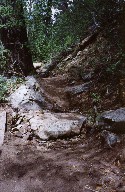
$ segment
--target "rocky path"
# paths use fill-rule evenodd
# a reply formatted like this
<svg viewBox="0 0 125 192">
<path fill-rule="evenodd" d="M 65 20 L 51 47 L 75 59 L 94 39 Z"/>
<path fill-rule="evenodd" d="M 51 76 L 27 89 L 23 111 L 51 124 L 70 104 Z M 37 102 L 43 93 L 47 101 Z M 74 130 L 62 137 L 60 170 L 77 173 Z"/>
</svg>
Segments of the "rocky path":
<svg viewBox="0 0 125 192">
<path fill-rule="evenodd" d="M 13 94 L 10 99 L 12 106 L 15 110 L 14 115 L 12 109 L 7 111 L 10 118 L 9 126 L 5 135 L 4 143 L 0 151 L 0 192 L 80 192 L 116 192 L 125 191 L 125 180 L 124 176 L 125 172 L 125 153 L 124 149 L 125 143 L 123 137 L 120 143 L 113 148 L 107 147 L 102 141 L 99 134 L 90 132 L 84 128 L 86 117 L 82 115 L 82 122 L 80 118 L 80 127 L 78 127 L 76 136 L 71 134 L 72 130 L 72 126 L 79 124 L 78 118 L 76 122 L 77 115 L 73 110 L 69 111 L 70 101 L 68 96 L 75 95 L 76 91 L 84 92 L 87 88 L 82 85 L 69 85 L 66 79 L 63 76 L 58 78 L 50 78 L 39 80 L 39 85 L 33 83 L 33 78 L 30 82 L 30 84 L 23 85 L 16 93 L 16 100 L 14 100 Z M 46 128 L 46 118 L 49 123 L 50 130 L 49 134 L 46 130 L 44 132 L 48 139 L 39 140 L 40 136 L 38 133 L 42 127 Z M 66 130 L 62 133 L 59 128 L 65 127 L 65 122 L 69 122 L 70 131 L 67 136 Z M 34 126 L 34 122 L 30 124 L 28 123 L 37 118 L 35 129 L 31 127 Z M 56 132 L 51 130 L 53 123 L 56 128 Z M 66 116 L 67 109 L 71 114 Z M 44 94 L 41 100 L 40 94 Z M 37 121 L 40 117 L 42 120 Z M 46 117 L 46 113 L 50 115 Z M 39 86 L 41 91 L 39 93 Z M 53 137 L 55 133 L 56 137 Z M 61 133 L 61 138 L 59 137 Z M 78 100 L 77 95 L 76 98 Z"/>
</svg>

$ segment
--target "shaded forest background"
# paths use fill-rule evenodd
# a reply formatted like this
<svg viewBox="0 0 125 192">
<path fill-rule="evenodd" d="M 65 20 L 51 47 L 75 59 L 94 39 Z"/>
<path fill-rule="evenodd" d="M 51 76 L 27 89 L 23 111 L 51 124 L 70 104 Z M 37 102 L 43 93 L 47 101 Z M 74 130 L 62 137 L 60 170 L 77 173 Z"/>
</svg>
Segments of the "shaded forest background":
<svg viewBox="0 0 125 192">
<path fill-rule="evenodd" d="M 11 0 L 1 0 L 0 7 L 0 67 L 1 73 L 3 72 L 11 75 L 18 74 L 28 75 L 33 69 L 32 61 L 41 62 L 51 62 L 51 59 L 63 51 L 70 50 L 70 48 L 74 46 L 80 42 L 86 37 L 92 34 L 97 33 L 101 34 L 109 43 L 108 47 L 103 48 L 107 50 L 107 55 L 101 58 L 101 62 L 107 66 L 111 65 L 111 70 L 115 73 L 124 75 L 124 60 L 125 56 L 124 52 L 125 48 L 125 30 L 124 26 L 125 22 L 125 2 L 122 0 L 75 0 L 18 0 L 15 1 Z"/>
</svg>

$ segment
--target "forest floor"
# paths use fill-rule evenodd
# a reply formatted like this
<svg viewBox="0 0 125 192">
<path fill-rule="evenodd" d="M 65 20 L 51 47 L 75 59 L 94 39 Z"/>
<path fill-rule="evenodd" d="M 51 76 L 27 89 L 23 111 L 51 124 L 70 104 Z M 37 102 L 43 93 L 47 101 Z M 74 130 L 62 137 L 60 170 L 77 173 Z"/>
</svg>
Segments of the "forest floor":
<svg viewBox="0 0 125 192">
<path fill-rule="evenodd" d="M 124 137 L 121 143 L 112 148 L 106 147 L 105 143 L 101 142 L 100 138 L 98 133 L 94 133 L 88 132 L 72 138 L 66 138 L 44 142 L 36 139 L 31 140 L 25 140 L 21 138 L 16 137 L 8 130 L 5 135 L 4 145 L 2 147 L 0 154 L 0 192 L 71 192 L 116 192 L 125 191 L 125 152 L 124 148 L 125 144 Z M 41 79 L 41 87 L 43 87 L 46 92 L 48 96 L 48 100 L 50 100 L 54 107 L 52 110 L 62 111 L 66 109 L 70 104 L 70 100 L 67 100 L 65 93 L 63 94 L 64 88 L 68 82 L 58 78 L 50 78 L 46 79 Z M 11 108 L 7 106 L 2 109 L 7 111 L 11 116 Z M 78 103 L 78 97 L 77 100 Z"/>
<path fill-rule="evenodd" d="M 124 176 L 125 172 L 125 164 L 124 160 L 125 156 L 125 151 L 124 149 L 125 143 L 121 144 L 112 149 L 106 148 L 102 145 L 96 135 L 89 135 L 87 136 L 83 135 L 70 139 L 64 140 L 51 141 L 43 143 L 39 143 L 35 141 L 23 141 L 22 139 L 14 137 L 8 133 L 6 133 L 6 138 L 2 150 L 0 161 L 0 192 L 71 192 L 69 191 L 76 192 L 116 192 L 125 191 L 125 180 Z"/>
<path fill-rule="evenodd" d="M 125 180 L 124 176 L 125 168 L 125 162 L 123 161 L 120 162 L 121 156 L 125 156 L 125 151 L 124 149 L 125 143 L 121 144 L 112 149 L 106 148 L 100 142 L 96 135 L 83 135 L 70 139 L 45 142 L 45 143 L 33 141 L 23 141 L 22 139 L 14 137 L 8 133 L 6 133 L 6 138 L 2 150 L 0 161 L 0 192 L 71 192 L 69 191 L 76 192 L 116 192 L 125 191 Z M 121 157 L 124 159 L 125 157 Z"/>
</svg>

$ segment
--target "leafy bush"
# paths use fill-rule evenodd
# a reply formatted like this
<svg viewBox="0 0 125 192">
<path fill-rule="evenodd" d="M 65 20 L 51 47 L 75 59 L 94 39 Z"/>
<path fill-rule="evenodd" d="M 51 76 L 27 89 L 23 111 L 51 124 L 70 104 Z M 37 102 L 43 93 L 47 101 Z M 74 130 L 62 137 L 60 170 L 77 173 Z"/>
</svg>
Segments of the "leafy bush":
<svg viewBox="0 0 125 192">
<path fill-rule="evenodd" d="M 1 42 L 0 44 L 0 71 L 2 72 L 6 69 L 7 61 L 7 57 L 9 53 L 7 49 L 6 50 Z"/>
<path fill-rule="evenodd" d="M 22 78 L 13 77 L 10 79 L 6 79 L 8 78 L 1 75 L 0 78 L 0 102 L 7 102 L 7 96 L 16 90 L 20 84 L 24 81 Z"/>
<path fill-rule="evenodd" d="M 5 102 L 6 98 L 7 91 L 8 91 L 6 79 L 2 76 L 0 76 L 0 100 L 1 102 Z"/>
</svg>

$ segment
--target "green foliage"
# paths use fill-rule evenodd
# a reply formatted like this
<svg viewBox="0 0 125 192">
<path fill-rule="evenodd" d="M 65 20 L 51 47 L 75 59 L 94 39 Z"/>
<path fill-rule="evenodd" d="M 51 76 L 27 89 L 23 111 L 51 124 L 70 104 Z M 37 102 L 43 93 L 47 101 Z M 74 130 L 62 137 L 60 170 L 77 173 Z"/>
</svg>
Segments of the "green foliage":
<svg viewBox="0 0 125 192">
<path fill-rule="evenodd" d="M 16 90 L 20 84 L 25 80 L 21 78 L 12 77 L 11 79 L 9 79 L 1 75 L 0 76 L 0 102 L 7 102 L 7 96 Z"/>
<path fill-rule="evenodd" d="M 5 28 L 11 27 L 15 26 L 17 22 L 13 15 L 13 10 L 12 6 L 8 5 L 7 6 L 3 5 L 0 5 L 0 16 L 1 14 L 0 23 L 0 29 Z"/>
<path fill-rule="evenodd" d="M 8 4 L 0 5 L 0 15 L 3 17 L 0 17 L 0 29 L 3 28 L 24 26 L 24 20 L 20 18 L 24 18 L 23 12 L 19 11 L 22 4 L 25 11 L 25 20 L 27 27 L 27 31 L 30 44 L 30 48 L 32 53 L 33 59 L 37 61 L 48 60 L 59 53 L 61 51 L 66 49 L 72 45 L 78 43 L 82 39 L 91 33 L 92 33 L 98 28 L 101 30 L 103 35 L 107 38 L 109 42 L 112 46 L 112 50 L 117 49 L 118 52 L 120 52 L 121 48 L 125 44 L 121 35 L 120 31 L 122 27 L 120 29 L 121 20 L 125 4 L 123 0 L 119 1 L 115 0 L 77 0 L 73 1 L 69 0 L 65 1 L 66 0 L 34 0 L 30 1 L 26 0 L 18 0 L 16 5 L 16 9 L 14 9 L 14 4 L 7 0 Z M 101 60 L 102 63 L 108 63 L 106 70 L 110 73 L 114 73 L 117 69 L 119 61 L 119 58 L 112 59 L 113 56 L 108 55 L 110 51 L 107 51 L 107 54 L 102 57 Z M 0 48 L 0 57 L 1 68 L 5 65 L 6 61 L 5 57 L 8 51 Z M 95 66 L 97 61 L 92 61 Z M 56 11 L 53 15 L 53 10 Z M 3 21 L 6 20 L 6 22 Z"/>
<path fill-rule="evenodd" d="M 83 1 L 77 1 L 73 2 L 69 0 L 70 1 L 60 1 L 62 0 L 54 1 L 48 0 L 42 1 L 34 0 L 34 2 L 32 5 L 27 2 L 28 6 L 29 6 L 29 10 L 25 9 L 25 14 L 27 18 L 28 34 L 30 42 L 30 45 L 34 60 L 47 60 L 61 51 L 67 49 L 67 47 L 69 47 L 73 44 L 79 42 L 81 38 L 85 37 L 86 32 L 87 28 L 92 21 L 92 17 L 91 10 L 89 11 L 85 8 L 89 5 L 93 6 L 92 0 L 92 2 L 88 0 L 86 2 L 86 6 Z M 52 15 L 52 10 L 55 10 L 53 9 L 57 9 L 56 13 Z"/>
<path fill-rule="evenodd" d="M 91 95 L 93 103 L 99 103 L 101 98 L 99 94 L 97 93 L 92 93 Z"/>
<path fill-rule="evenodd" d="M 117 62 L 112 64 L 106 69 L 108 73 L 109 72 L 111 74 L 116 74 L 117 69 L 121 62 L 119 61 L 121 60 L 117 61 Z"/>
<path fill-rule="evenodd" d="M 0 20 L 1 27 L 0 30 L 0 39 L 2 42 L 5 48 L 9 50 L 9 55 L 7 53 L 8 64 L 6 72 L 7 75 L 7 73 L 10 75 L 16 74 L 23 75 L 27 75 L 32 71 L 33 71 L 32 59 L 28 45 L 27 31 L 25 23 L 24 13 L 23 6 L 23 0 L 12 1 L 8 0 L 3 0 L 2 3 L 0 1 L 0 13 L 1 11 Z M 3 57 L 1 57 L 2 59 L 3 62 Z"/>
<path fill-rule="evenodd" d="M 0 49 L 0 70 L 1 72 L 5 70 L 7 66 L 7 55 L 9 54 L 8 50 L 5 49 L 2 43 L 1 42 Z"/>
<path fill-rule="evenodd" d="M 0 102 L 5 102 L 6 100 L 6 96 L 8 89 L 7 88 L 7 84 L 5 78 L 2 76 L 0 76 Z"/>
</svg>

